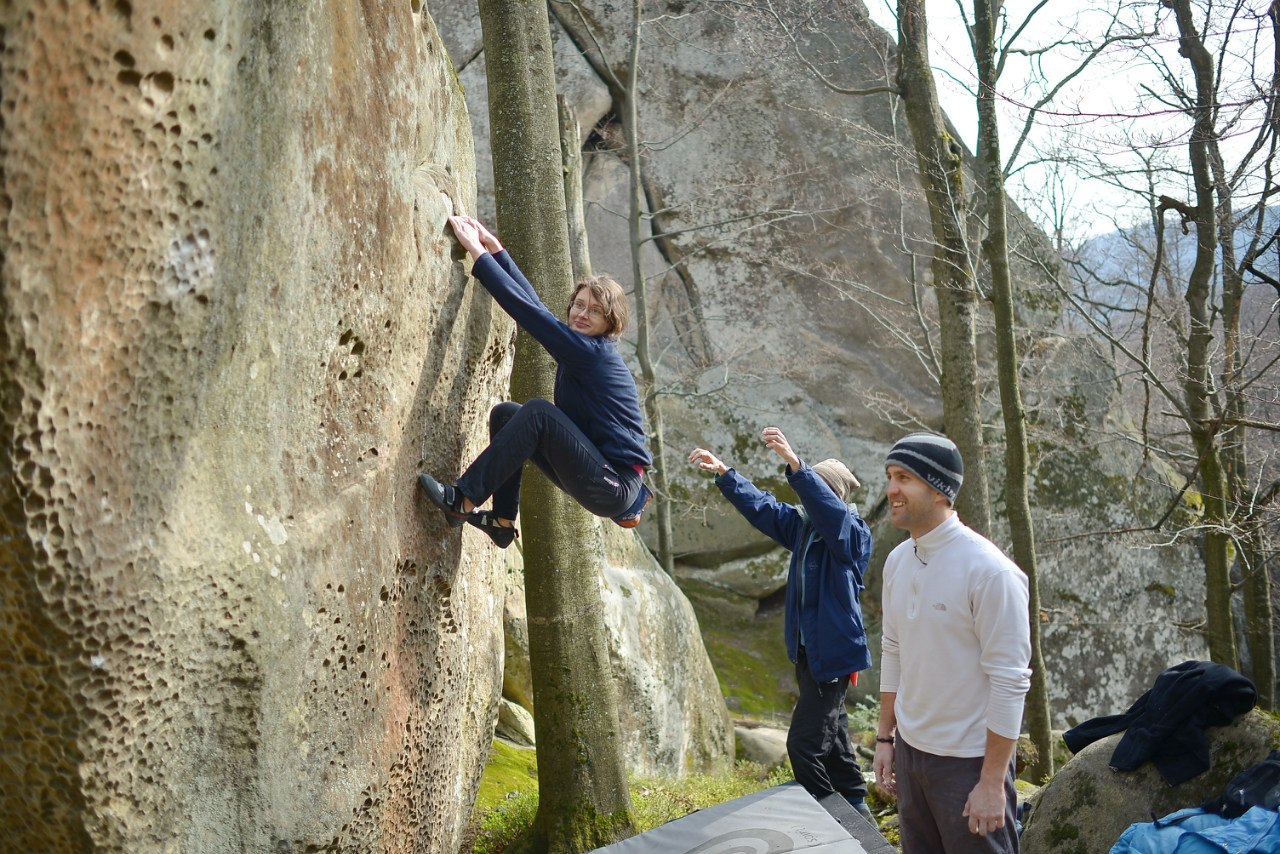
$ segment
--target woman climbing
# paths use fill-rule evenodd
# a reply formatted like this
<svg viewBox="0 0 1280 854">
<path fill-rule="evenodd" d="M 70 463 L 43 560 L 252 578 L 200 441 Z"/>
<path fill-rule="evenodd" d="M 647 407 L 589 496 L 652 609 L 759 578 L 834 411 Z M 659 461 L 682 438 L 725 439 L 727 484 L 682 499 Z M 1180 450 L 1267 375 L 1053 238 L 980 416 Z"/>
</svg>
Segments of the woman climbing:
<svg viewBox="0 0 1280 854">
<path fill-rule="evenodd" d="M 448 220 L 459 242 L 474 260 L 472 273 L 516 323 L 544 347 L 557 363 L 553 402 L 535 398 L 522 405 L 506 401 L 492 408 L 489 418 L 490 443 L 455 484 L 440 483 L 427 474 L 419 475 L 419 485 L 453 528 L 468 522 L 486 533 L 500 547 L 505 548 L 519 535 L 515 527 L 523 463 L 530 459 L 556 485 L 595 516 L 608 517 L 626 529 L 636 526 L 652 495 L 642 481 L 644 469 L 651 465 L 635 381 L 615 346 L 628 321 L 628 301 L 619 283 L 605 276 L 590 277 L 578 282 L 568 304 L 566 325 L 549 311 L 496 237 L 474 218 L 454 215 Z M 492 496 L 492 510 L 476 510 Z"/>
</svg>

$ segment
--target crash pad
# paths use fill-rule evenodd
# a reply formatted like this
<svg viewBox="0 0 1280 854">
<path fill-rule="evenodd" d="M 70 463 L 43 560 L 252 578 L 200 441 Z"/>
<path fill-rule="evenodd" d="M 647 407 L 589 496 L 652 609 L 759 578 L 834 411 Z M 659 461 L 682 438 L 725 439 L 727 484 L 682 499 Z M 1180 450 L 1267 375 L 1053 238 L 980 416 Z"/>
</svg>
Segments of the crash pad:
<svg viewBox="0 0 1280 854">
<path fill-rule="evenodd" d="M 793 783 L 767 789 L 692 813 L 647 832 L 596 850 L 601 854 L 728 854 L 749 851 L 753 854 L 782 854 L 786 852 L 805 852 L 809 854 L 887 854 L 894 850 L 872 825 L 859 815 L 837 794 L 819 803 L 800 786 Z"/>
</svg>

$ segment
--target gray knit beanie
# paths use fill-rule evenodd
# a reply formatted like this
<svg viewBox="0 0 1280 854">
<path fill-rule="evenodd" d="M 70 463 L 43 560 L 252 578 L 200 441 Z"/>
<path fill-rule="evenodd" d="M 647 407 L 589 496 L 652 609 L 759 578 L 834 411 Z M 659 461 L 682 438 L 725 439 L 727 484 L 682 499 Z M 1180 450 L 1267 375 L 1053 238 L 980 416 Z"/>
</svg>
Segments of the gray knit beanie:
<svg viewBox="0 0 1280 854">
<path fill-rule="evenodd" d="M 963 461 L 956 445 L 947 436 L 922 432 L 908 435 L 898 441 L 886 457 L 885 466 L 897 465 L 913 473 L 953 503 L 963 481 Z"/>
<path fill-rule="evenodd" d="M 860 487 L 860 483 L 843 462 L 833 458 L 821 461 L 812 467 L 814 471 L 832 490 L 839 499 L 847 503 L 854 492 Z"/>
</svg>

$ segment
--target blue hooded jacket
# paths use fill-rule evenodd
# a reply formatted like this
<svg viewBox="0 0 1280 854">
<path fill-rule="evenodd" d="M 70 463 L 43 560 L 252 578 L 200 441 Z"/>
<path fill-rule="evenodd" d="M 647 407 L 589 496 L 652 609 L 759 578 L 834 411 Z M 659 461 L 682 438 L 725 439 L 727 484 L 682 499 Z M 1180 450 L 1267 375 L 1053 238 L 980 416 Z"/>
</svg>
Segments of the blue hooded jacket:
<svg viewBox="0 0 1280 854">
<path fill-rule="evenodd" d="M 827 682 L 866 669 L 871 664 L 859 597 L 872 548 L 871 530 L 854 508 L 844 503 L 812 468 L 802 462 L 798 470 L 787 469 L 788 481 L 801 500 L 801 507 L 783 503 L 731 469 L 714 479 L 721 491 L 747 521 L 764 534 L 792 552 L 786 591 L 785 634 L 788 657 L 795 664 L 803 633 L 805 652 L 811 673 L 818 682 Z"/>
</svg>

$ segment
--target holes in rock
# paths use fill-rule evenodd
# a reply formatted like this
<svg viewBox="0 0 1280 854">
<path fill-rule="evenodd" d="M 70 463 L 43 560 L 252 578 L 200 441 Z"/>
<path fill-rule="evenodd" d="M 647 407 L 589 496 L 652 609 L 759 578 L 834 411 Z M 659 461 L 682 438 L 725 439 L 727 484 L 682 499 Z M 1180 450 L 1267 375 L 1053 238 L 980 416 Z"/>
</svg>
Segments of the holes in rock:
<svg viewBox="0 0 1280 854">
<path fill-rule="evenodd" d="M 126 0 L 115 0 L 111 4 L 110 9 L 113 14 L 126 23 L 130 22 L 133 10 L 131 3 Z"/>
<path fill-rule="evenodd" d="M 136 71 L 130 70 L 123 70 L 118 73 L 117 78 L 121 83 L 135 88 L 140 87 L 142 79 L 142 75 Z"/>
<path fill-rule="evenodd" d="M 119 64 L 127 68 L 133 68 L 136 63 L 135 59 L 128 51 L 120 50 L 115 53 L 113 59 Z"/>
<path fill-rule="evenodd" d="M 172 73 L 168 72 L 156 72 L 150 76 L 150 80 L 153 86 L 159 91 L 167 94 L 172 92 L 174 88 L 174 77 Z"/>
<path fill-rule="evenodd" d="M 216 36 L 215 30 L 211 28 L 204 31 L 203 36 L 207 41 L 213 41 Z"/>
<path fill-rule="evenodd" d="M 161 37 L 160 42 L 162 49 L 166 52 L 172 51 L 174 49 L 175 45 L 174 39 L 170 35 L 166 34 Z"/>
</svg>

